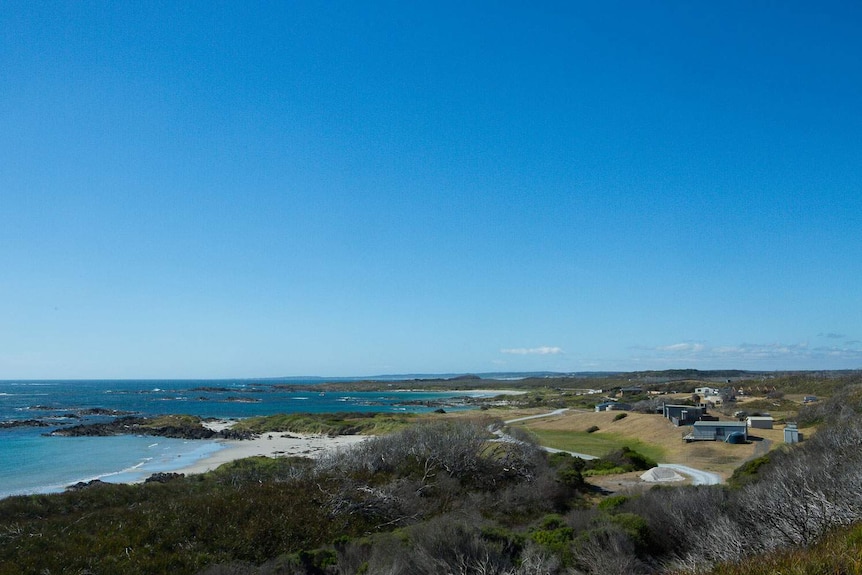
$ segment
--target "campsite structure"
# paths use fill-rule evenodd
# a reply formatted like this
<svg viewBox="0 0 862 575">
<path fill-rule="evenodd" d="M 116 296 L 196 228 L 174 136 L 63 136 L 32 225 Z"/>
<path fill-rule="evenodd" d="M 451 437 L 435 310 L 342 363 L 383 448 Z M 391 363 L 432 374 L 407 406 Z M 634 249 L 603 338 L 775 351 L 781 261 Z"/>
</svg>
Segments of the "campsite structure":
<svg viewBox="0 0 862 575">
<path fill-rule="evenodd" d="M 721 441 L 729 443 L 742 443 L 747 442 L 748 438 L 747 431 L 748 427 L 746 422 L 730 421 L 697 421 L 692 426 L 692 431 L 683 438 L 688 442 L 693 441 Z"/>
</svg>

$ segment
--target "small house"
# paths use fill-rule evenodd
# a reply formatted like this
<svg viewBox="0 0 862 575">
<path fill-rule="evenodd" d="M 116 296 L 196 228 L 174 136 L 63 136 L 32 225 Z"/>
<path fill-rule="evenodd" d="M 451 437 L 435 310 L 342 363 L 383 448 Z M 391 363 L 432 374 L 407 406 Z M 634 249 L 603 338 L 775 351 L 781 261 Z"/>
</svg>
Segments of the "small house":
<svg viewBox="0 0 862 575">
<path fill-rule="evenodd" d="M 615 402 L 604 402 L 597 404 L 595 407 L 595 412 L 601 412 L 610 410 L 615 406 Z"/>
<path fill-rule="evenodd" d="M 663 416 L 671 421 L 675 426 L 690 425 L 699 420 L 706 413 L 707 409 L 703 406 L 679 405 L 665 404 L 663 407 Z"/>
<path fill-rule="evenodd" d="M 692 432 L 685 437 L 686 441 L 696 441 L 707 440 L 727 442 L 735 442 L 732 438 L 741 438 L 743 442 L 748 440 L 747 431 L 747 423 L 735 421 L 696 421 L 692 427 Z"/>
<path fill-rule="evenodd" d="M 773 417 L 769 416 L 750 416 L 746 418 L 747 427 L 751 428 L 762 429 L 773 429 Z"/>
</svg>

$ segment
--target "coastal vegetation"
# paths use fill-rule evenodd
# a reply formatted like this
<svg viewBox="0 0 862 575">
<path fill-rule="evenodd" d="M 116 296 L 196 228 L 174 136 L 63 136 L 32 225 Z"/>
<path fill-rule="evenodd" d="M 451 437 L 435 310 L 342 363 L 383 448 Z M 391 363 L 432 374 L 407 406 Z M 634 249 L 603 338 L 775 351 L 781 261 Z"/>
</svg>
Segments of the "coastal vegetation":
<svg viewBox="0 0 862 575">
<path fill-rule="evenodd" d="M 765 566 L 793 566 L 801 574 L 811 565 L 839 566 L 843 573 L 858 573 L 858 563 L 841 551 L 859 551 L 862 498 L 857 489 L 862 477 L 862 422 L 848 417 L 826 427 L 807 443 L 774 453 L 748 470 L 748 482 L 734 487 L 660 487 L 637 494 L 600 497 L 584 479 L 587 464 L 598 470 L 652 465 L 644 456 L 626 449 L 594 464 L 563 454 L 548 455 L 528 442 L 490 442 L 486 425 L 462 420 L 419 423 L 316 461 L 300 458 L 240 460 L 201 476 L 166 478 L 141 485 L 94 485 L 60 494 L 8 498 L 0 503 L 0 573 L 199 573 L 208 575 L 430 573 L 562 574 L 680 572 L 714 563 L 714 573 L 767 573 Z"/>
<path fill-rule="evenodd" d="M 427 537 L 429 545 L 442 535 L 428 525 L 451 525 L 444 517 L 453 518 L 474 543 L 485 545 L 480 526 L 494 529 L 531 522 L 544 514 L 565 512 L 580 500 L 578 473 L 563 465 L 556 469 L 536 446 L 524 443 L 492 443 L 486 426 L 465 421 L 421 424 L 365 442 L 354 449 L 313 462 L 305 459 L 254 459 L 235 462 L 209 474 L 140 485 L 112 485 L 97 483 L 61 494 L 12 497 L 0 502 L 0 574 L 39 573 L 196 573 L 212 565 L 244 565 L 248 574 L 265 564 L 279 573 L 318 573 L 334 557 L 343 566 L 363 557 L 361 564 L 379 560 L 386 545 L 405 544 L 400 529 L 410 529 L 411 537 Z M 505 528 L 497 539 L 509 537 Z"/>
<path fill-rule="evenodd" d="M 862 386 L 855 376 L 841 377 L 842 384 L 813 404 L 798 405 L 798 418 L 820 425 L 802 444 L 768 450 L 739 465 L 726 485 L 657 487 L 613 494 L 594 486 L 607 473 L 636 472 L 674 455 L 674 449 L 704 449 L 716 461 L 745 446 L 689 445 L 670 435 L 662 440 L 659 415 L 579 412 L 504 425 L 489 418 L 495 411 L 408 416 L 359 414 L 278 416 L 245 421 L 242 433 L 369 433 L 376 437 L 319 459 L 258 457 L 231 462 L 210 473 L 185 477 L 165 473 L 142 485 L 109 485 L 97 481 L 59 494 L 11 497 L 0 501 L 0 574 L 169 573 L 211 575 L 303 575 L 480 573 L 492 575 L 557 575 L 621 573 L 712 573 L 716 575 L 757 575 L 769 573 L 862 573 L 862 493 Z M 139 423 L 153 429 L 198 428 L 197 418 L 171 417 Z M 564 453 L 548 454 L 537 446 L 548 444 L 604 457 L 589 462 Z M 565 391 L 543 388 L 538 392 L 556 406 Z M 517 440 L 499 441 L 490 431 L 503 427 Z M 513 413 L 534 413 L 531 397 L 529 407 L 513 406 Z M 649 441 L 632 442 L 639 434 Z"/>
<path fill-rule="evenodd" d="M 354 435 L 358 434 L 379 435 L 391 432 L 404 427 L 417 419 L 416 414 L 406 413 L 397 414 L 374 412 L 351 412 L 347 413 L 317 414 L 302 413 L 282 414 L 247 418 L 236 423 L 231 429 L 238 432 L 248 432 L 258 434 L 270 432 L 282 432 L 305 433 L 328 435 Z"/>
</svg>

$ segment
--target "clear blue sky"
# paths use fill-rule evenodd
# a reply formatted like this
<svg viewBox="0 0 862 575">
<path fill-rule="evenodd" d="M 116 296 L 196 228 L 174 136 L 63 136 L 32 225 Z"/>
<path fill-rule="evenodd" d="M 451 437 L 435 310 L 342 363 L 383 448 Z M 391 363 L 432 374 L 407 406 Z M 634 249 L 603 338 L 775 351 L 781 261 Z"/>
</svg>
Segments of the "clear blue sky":
<svg viewBox="0 0 862 575">
<path fill-rule="evenodd" d="M 859 2 L 429 2 L 8 2 L 0 3 L 0 378 L 236 377 L 544 370 L 569 371 L 681 368 L 808 369 L 862 368 L 862 6 Z"/>
</svg>

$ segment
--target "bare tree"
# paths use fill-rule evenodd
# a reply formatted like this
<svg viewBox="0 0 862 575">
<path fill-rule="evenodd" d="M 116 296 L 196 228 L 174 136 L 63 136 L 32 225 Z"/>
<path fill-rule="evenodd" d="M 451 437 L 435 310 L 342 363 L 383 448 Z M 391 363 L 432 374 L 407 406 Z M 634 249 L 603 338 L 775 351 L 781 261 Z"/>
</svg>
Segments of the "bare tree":
<svg viewBox="0 0 862 575">
<path fill-rule="evenodd" d="M 630 575 L 649 572 L 646 566 L 637 557 L 634 544 L 628 536 L 620 530 L 609 525 L 604 528 L 591 530 L 586 539 L 579 546 L 577 553 L 577 561 L 588 573 L 598 575 Z"/>
</svg>

